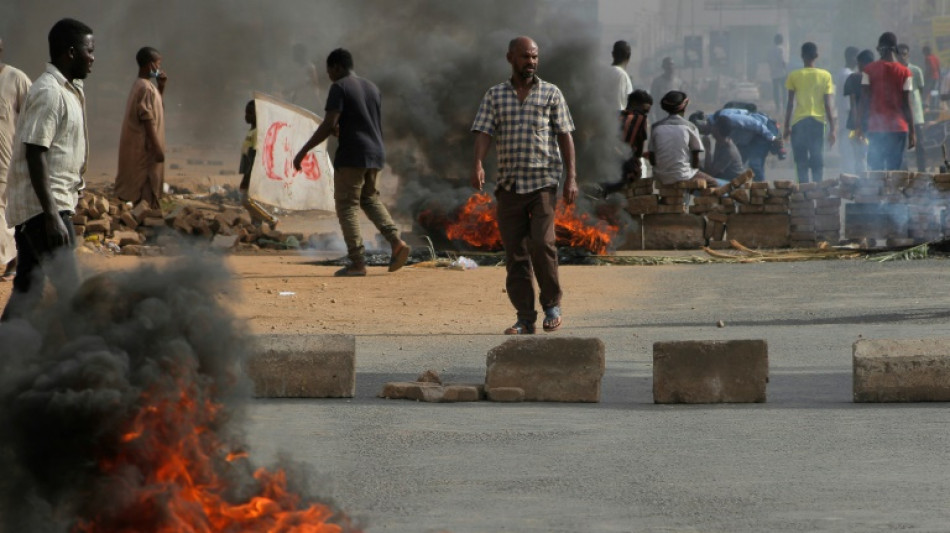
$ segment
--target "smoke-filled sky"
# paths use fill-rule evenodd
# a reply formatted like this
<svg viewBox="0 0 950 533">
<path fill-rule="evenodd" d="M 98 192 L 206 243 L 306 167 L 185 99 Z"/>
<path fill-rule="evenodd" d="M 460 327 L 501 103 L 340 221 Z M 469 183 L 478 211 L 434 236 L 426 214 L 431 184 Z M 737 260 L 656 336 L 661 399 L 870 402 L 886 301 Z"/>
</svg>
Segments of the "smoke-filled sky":
<svg viewBox="0 0 950 533">
<path fill-rule="evenodd" d="M 596 4 L 590 1 L 460 0 L 408 0 L 396 3 L 373 0 L 330 1 L 182 0 L 117 2 L 102 0 L 13 1 L 0 7 L 0 30 L 6 46 L 5 61 L 26 71 L 32 78 L 40 73 L 47 58 L 46 32 L 56 20 L 67 15 L 88 23 L 96 33 L 96 64 L 86 84 L 93 153 L 113 158 L 125 98 L 136 73 L 134 54 L 144 44 L 160 49 L 169 81 L 166 90 L 166 121 L 169 143 L 226 146 L 239 143 L 243 130 L 243 104 L 255 90 L 293 98 L 321 114 L 327 86 L 324 58 L 336 46 L 353 52 L 357 73 L 378 83 L 383 94 L 384 128 L 389 162 L 401 179 L 400 207 L 407 210 L 422 197 L 433 193 L 466 196 L 473 149 L 469 130 L 483 92 L 511 74 L 504 55 L 510 38 L 527 33 L 539 43 L 541 56 L 539 76 L 560 85 L 566 96 L 578 128 L 576 139 L 581 180 L 609 172 L 611 180 L 620 154 L 611 149 L 616 125 L 603 99 L 596 96 L 598 76 L 610 56 L 600 48 Z M 321 78 L 320 95 L 306 91 L 306 67 L 294 60 L 293 47 L 302 48 Z"/>
</svg>

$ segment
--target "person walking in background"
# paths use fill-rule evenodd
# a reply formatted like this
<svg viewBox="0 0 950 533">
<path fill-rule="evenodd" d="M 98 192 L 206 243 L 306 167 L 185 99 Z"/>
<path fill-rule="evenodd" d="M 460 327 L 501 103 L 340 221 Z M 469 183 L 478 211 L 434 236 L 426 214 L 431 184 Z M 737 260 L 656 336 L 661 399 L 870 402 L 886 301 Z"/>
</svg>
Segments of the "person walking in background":
<svg viewBox="0 0 950 533">
<path fill-rule="evenodd" d="M 867 131 L 867 116 L 862 117 L 864 121 L 861 125 L 857 122 L 863 95 L 861 83 L 864 68 L 875 60 L 872 50 L 862 50 L 857 57 L 857 71 L 850 75 L 846 81 L 842 90 L 843 95 L 849 100 L 848 113 L 846 121 L 846 128 L 849 133 L 846 139 L 842 140 L 841 144 L 846 146 L 851 150 L 854 163 L 853 173 L 861 175 L 867 170 L 867 162 L 868 144 L 867 139 L 860 135 L 860 131 Z"/>
<path fill-rule="evenodd" d="M 836 87 L 844 87 L 847 80 L 856 70 L 857 55 L 859 51 L 855 46 L 848 46 L 844 52 L 845 64 L 839 72 L 835 80 Z M 841 161 L 840 166 L 842 172 L 849 173 L 855 173 L 856 163 L 853 158 L 853 151 L 849 143 L 845 142 L 839 142 L 838 144 Z M 835 113 L 836 117 L 847 117 L 849 113 L 849 101 L 842 91 L 838 91 L 835 100 Z M 847 138 L 848 132 L 845 120 L 839 120 L 839 139 Z"/>
<path fill-rule="evenodd" d="M 787 74 L 787 55 L 785 47 L 783 43 L 783 36 L 780 34 L 776 34 L 773 40 L 774 45 L 769 51 L 767 61 L 769 66 L 773 92 L 773 102 L 777 113 L 782 109 L 782 96 Z"/>
<path fill-rule="evenodd" d="M 516 311 L 516 322 L 505 330 L 505 334 L 534 334 L 536 329 L 535 280 L 540 290 L 539 299 L 544 316 L 542 326 L 545 331 L 558 330 L 562 324 L 561 307 L 562 292 L 558 274 L 558 261 L 554 226 L 558 187 L 561 175 L 565 175 L 562 195 L 566 204 L 573 204 L 578 192 L 573 137 L 574 125 L 567 103 L 558 87 L 539 78 L 536 73 L 539 62 L 539 47 L 529 37 L 519 37 L 510 41 L 506 57 L 511 67 L 511 78 L 489 89 L 483 97 L 471 130 L 475 135 L 475 156 L 470 185 L 482 191 L 485 181 L 483 162 L 494 138 L 497 152 L 498 176 L 495 192 L 498 226 L 506 256 L 506 288 L 509 299 Z"/>
<path fill-rule="evenodd" d="M 12 292 L 0 320 L 9 320 L 27 315 L 37 304 L 42 296 L 43 281 L 48 277 L 62 298 L 64 291 L 78 286 L 79 275 L 74 253 L 75 235 L 72 220 L 84 182 L 83 178 L 89 153 L 87 133 L 83 81 L 90 73 L 94 59 L 94 39 L 92 29 L 75 19 L 62 19 L 53 26 L 48 35 L 50 62 L 30 88 L 18 121 L 9 175 L 6 220 L 8 226 L 14 227 L 18 264 Z"/>
<path fill-rule="evenodd" d="M 609 71 L 612 83 L 608 89 L 612 99 L 611 103 L 618 111 L 623 112 L 627 105 L 628 96 L 634 91 L 633 85 L 629 75 L 626 70 L 631 56 L 632 50 L 630 45 L 625 41 L 621 40 L 614 43 L 612 51 L 613 62 Z"/>
<path fill-rule="evenodd" d="M 663 72 L 652 81 L 650 93 L 654 99 L 658 99 L 662 98 L 671 91 L 675 91 L 686 92 L 686 83 L 676 75 L 676 71 L 675 64 L 671 57 L 664 57 L 661 66 Z M 666 114 L 655 105 L 651 112 L 651 121 L 655 122 L 665 118 Z"/>
<path fill-rule="evenodd" d="M 905 143 L 908 149 L 914 147 L 916 142 L 911 105 L 911 93 L 913 89 L 913 78 L 910 70 L 898 61 L 897 39 L 894 33 L 886 32 L 880 36 L 878 43 L 879 60 L 867 65 L 862 71 L 862 95 L 859 118 L 857 125 L 863 128 L 862 119 L 867 116 L 867 134 L 869 142 L 868 163 L 869 170 L 898 170 L 902 168 Z"/>
<path fill-rule="evenodd" d="M 924 64 L 924 76 L 923 99 L 929 109 L 936 109 L 939 105 L 939 87 L 941 79 L 941 67 L 939 59 L 932 51 L 930 45 L 923 45 L 922 50 L 925 59 Z"/>
<path fill-rule="evenodd" d="M 128 97 L 120 136 L 118 166 L 115 182 L 115 194 L 121 200 L 134 203 L 145 201 L 152 208 L 159 208 L 164 185 L 165 137 L 163 94 L 167 78 L 162 68 L 162 56 L 155 48 L 143 47 L 136 54 L 135 59 L 138 66 L 138 73 Z"/>
<path fill-rule="evenodd" d="M 826 70 L 814 67 L 818 56 L 817 46 L 811 42 L 805 42 L 800 49 L 804 67 L 790 73 L 785 81 L 788 92 L 785 118 L 784 139 L 790 138 L 799 183 L 818 182 L 823 179 L 823 147 L 824 133 L 827 125 L 829 146 L 834 146 L 836 135 L 832 99 L 834 88 L 831 74 Z"/>
<path fill-rule="evenodd" d="M 8 228 L 5 222 L 7 175 L 11 159 L 15 133 L 15 123 L 22 109 L 31 84 L 29 77 L 19 69 L 0 62 L 0 270 L 1 268 L 0 281 L 6 281 L 16 273 L 16 248 L 13 228 Z M 4 50 L 2 38 L 0 40 L 0 56 Z"/>
<path fill-rule="evenodd" d="M 911 71 L 913 83 L 912 89 L 910 93 L 911 103 L 912 126 L 914 130 L 917 141 L 915 145 L 917 172 L 926 172 L 926 158 L 922 141 L 924 121 L 923 101 L 924 97 L 921 91 L 924 91 L 924 74 L 920 67 L 914 64 L 909 62 L 910 48 L 907 44 L 902 43 L 898 45 L 898 53 L 897 57 L 899 62 Z M 903 168 L 906 169 L 908 165 L 904 162 Z"/>
<path fill-rule="evenodd" d="M 361 208 L 391 246 L 391 259 L 388 270 L 394 272 L 406 265 L 411 248 L 400 238 L 400 234 L 387 209 L 380 200 L 376 181 L 385 161 L 385 152 L 382 135 L 381 115 L 381 96 L 376 84 L 355 74 L 353 57 L 349 51 L 339 48 L 330 53 L 326 61 L 328 75 L 332 82 L 325 108 L 325 118 L 311 137 L 298 152 L 293 161 L 294 168 L 299 171 L 306 153 L 323 142 L 335 131 L 339 131 L 338 147 L 334 159 L 334 197 L 336 210 L 351 264 L 337 271 L 334 276 L 349 277 L 366 276 L 365 249 L 361 234 L 359 215 Z"/>
</svg>

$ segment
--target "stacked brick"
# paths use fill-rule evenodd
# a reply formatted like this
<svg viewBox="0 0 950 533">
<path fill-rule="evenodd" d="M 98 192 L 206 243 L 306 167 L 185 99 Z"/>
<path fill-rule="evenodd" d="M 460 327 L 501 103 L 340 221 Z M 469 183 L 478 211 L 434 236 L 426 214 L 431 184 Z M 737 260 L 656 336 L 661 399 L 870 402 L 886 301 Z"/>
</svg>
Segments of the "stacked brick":
<svg viewBox="0 0 950 533">
<path fill-rule="evenodd" d="M 156 243 L 159 234 L 170 229 L 182 235 L 193 236 L 212 243 L 217 248 L 228 249 L 240 247 L 255 248 L 275 248 L 298 247 L 306 244 L 302 233 L 283 233 L 265 224 L 258 226 L 253 224 L 248 214 L 242 210 L 220 206 L 214 209 L 205 207 L 181 206 L 168 213 L 152 208 L 144 201 L 132 206 L 127 203 L 92 192 L 87 192 L 79 201 L 73 220 L 76 235 L 88 242 L 101 244 L 125 255 L 143 255 L 150 251 L 148 245 Z"/>
<path fill-rule="evenodd" d="M 915 173 L 904 171 L 877 172 L 873 171 L 863 176 L 841 175 L 841 196 L 854 202 L 846 206 L 845 227 L 845 237 L 849 240 L 881 246 L 903 246 L 936 240 L 949 233 L 944 208 L 950 200 L 950 174 Z"/>
</svg>

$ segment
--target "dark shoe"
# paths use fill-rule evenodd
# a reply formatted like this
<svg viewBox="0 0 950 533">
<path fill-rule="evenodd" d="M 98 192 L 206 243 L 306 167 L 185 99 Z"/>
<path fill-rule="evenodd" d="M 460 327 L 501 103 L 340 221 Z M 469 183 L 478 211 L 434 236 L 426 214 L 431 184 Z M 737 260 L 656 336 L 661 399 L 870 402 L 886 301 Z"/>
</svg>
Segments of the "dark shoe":
<svg viewBox="0 0 950 533">
<path fill-rule="evenodd" d="M 334 277 L 365 277 L 367 273 L 365 266 L 347 266 L 349 267 L 344 267 L 334 273 Z"/>
<path fill-rule="evenodd" d="M 411 249 L 405 242 L 401 242 L 393 248 L 390 264 L 389 262 L 388 272 L 393 272 L 399 270 L 407 263 Z"/>
<path fill-rule="evenodd" d="M 534 334 L 536 330 L 535 325 L 525 320 L 520 319 L 510 327 L 505 330 L 503 334 L 509 335 L 513 335 Z"/>
<path fill-rule="evenodd" d="M 560 328 L 562 323 L 560 306 L 553 306 L 555 307 L 548 308 L 544 310 L 545 317 L 542 323 L 543 330 L 547 332 L 552 332 Z"/>
</svg>

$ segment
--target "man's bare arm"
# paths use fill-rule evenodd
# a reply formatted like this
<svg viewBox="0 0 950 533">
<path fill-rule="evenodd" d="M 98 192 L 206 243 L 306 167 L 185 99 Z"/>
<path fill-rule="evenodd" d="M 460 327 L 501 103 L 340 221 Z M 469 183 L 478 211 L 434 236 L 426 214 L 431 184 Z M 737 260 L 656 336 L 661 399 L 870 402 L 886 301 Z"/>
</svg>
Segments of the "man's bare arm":
<svg viewBox="0 0 950 533">
<path fill-rule="evenodd" d="M 26 143 L 26 149 L 25 153 L 31 185 L 42 207 L 47 237 L 51 246 L 63 246 L 69 241 L 68 231 L 60 215 L 52 194 L 46 157 L 47 147 Z"/>
<path fill-rule="evenodd" d="M 790 136 L 790 131 L 791 127 L 790 124 L 792 116 L 792 112 L 795 100 L 795 91 L 790 89 L 789 88 L 787 95 L 786 109 L 785 118 L 783 138 L 788 139 Z"/>
<path fill-rule="evenodd" d="M 474 150 L 474 163 L 472 173 L 470 177 L 470 182 L 473 188 L 482 191 L 485 181 L 485 174 L 483 166 L 483 161 L 487 154 L 492 142 L 492 137 L 484 132 L 475 132 L 476 136 Z"/>
<path fill-rule="evenodd" d="M 340 111 L 328 111 L 323 121 L 311 137 L 299 151 L 296 155 L 293 161 L 294 168 L 299 171 L 301 168 L 301 164 L 304 158 L 309 151 L 323 142 L 337 130 L 340 116 Z"/>
<path fill-rule="evenodd" d="M 563 194 L 563 198 L 567 204 L 572 204 L 576 199 L 578 192 L 575 157 L 575 149 L 571 132 L 558 134 L 558 144 L 565 167 L 566 173 Z"/>
<path fill-rule="evenodd" d="M 828 121 L 829 129 L 828 138 L 829 146 L 834 146 L 836 139 L 836 119 L 832 102 L 832 95 L 824 94 L 823 101 L 825 109 L 825 113 Z"/>
</svg>

